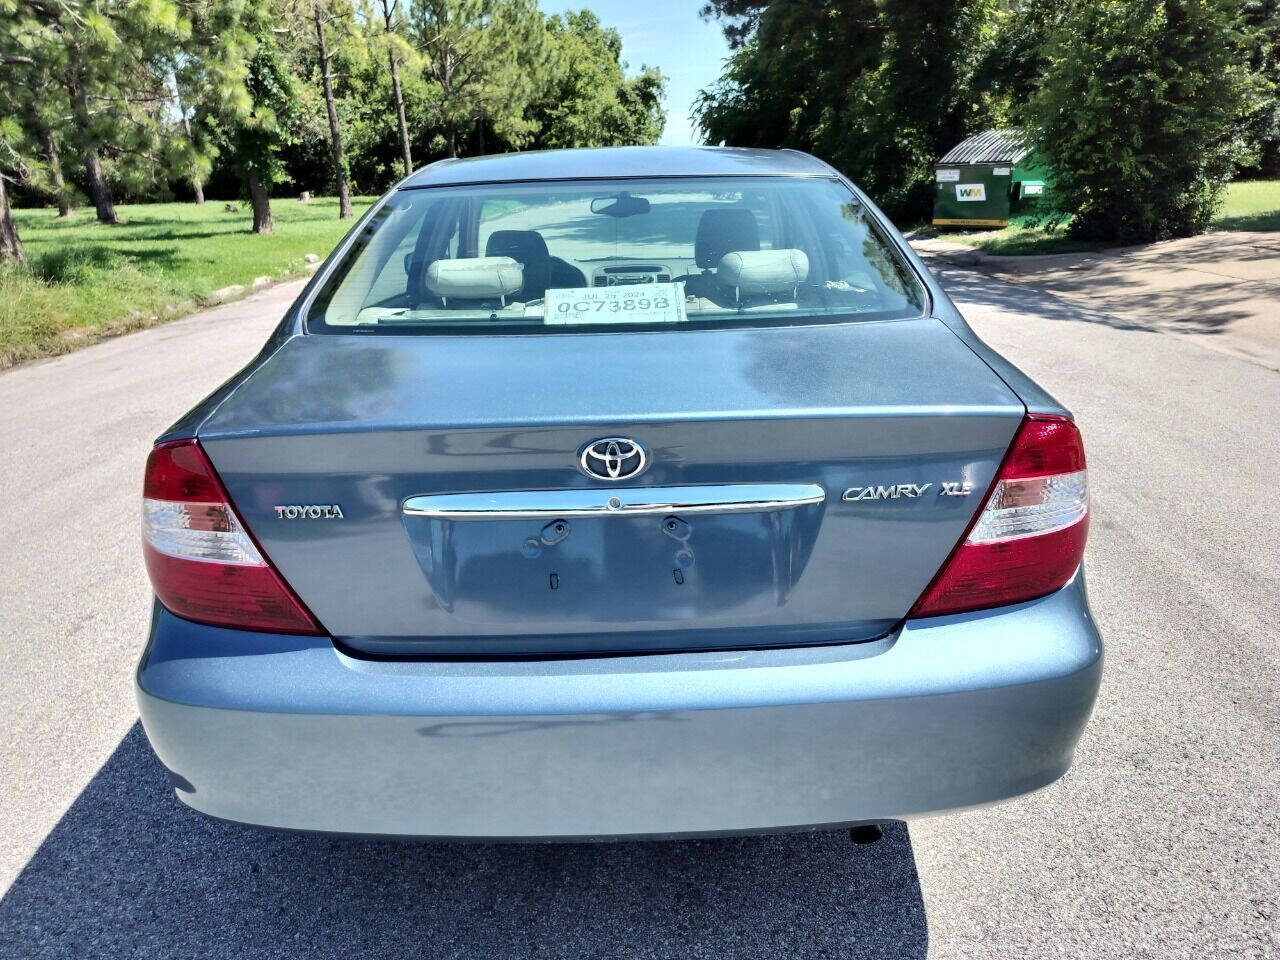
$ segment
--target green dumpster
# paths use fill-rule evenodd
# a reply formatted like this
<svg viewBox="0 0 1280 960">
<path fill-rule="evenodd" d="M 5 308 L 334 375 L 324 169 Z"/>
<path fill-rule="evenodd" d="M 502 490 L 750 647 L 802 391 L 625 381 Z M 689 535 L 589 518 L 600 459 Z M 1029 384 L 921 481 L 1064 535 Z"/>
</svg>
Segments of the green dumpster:
<svg viewBox="0 0 1280 960">
<path fill-rule="evenodd" d="M 933 224 L 939 226 L 966 227 L 1004 227 L 1012 214 L 1027 212 L 1035 207 L 1048 186 L 1049 172 L 1022 144 L 1022 131 L 1015 129 L 995 129 L 974 135 L 952 149 L 937 163 Z"/>
</svg>

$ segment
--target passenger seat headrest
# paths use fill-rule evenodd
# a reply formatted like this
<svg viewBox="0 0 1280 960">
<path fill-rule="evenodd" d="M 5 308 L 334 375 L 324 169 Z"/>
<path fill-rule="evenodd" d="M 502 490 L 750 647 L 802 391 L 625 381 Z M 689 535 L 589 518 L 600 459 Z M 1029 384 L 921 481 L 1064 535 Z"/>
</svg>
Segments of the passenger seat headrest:
<svg viewBox="0 0 1280 960">
<path fill-rule="evenodd" d="M 523 284 L 523 272 L 520 264 L 510 256 L 436 260 L 432 262 L 426 271 L 426 286 L 429 292 L 445 301 L 450 298 L 467 299 L 482 299 L 505 298 L 520 290 Z"/>
<path fill-rule="evenodd" d="M 697 267 L 705 269 L 716 267 L 724 255 L 732 251 L 757 251 L 760 247 L 758 223 L 751 209 L 739 208 L 711 209 L 704 211 L 700 218 L 695 241 L 695 260 Z"/>
<path fill-rule="evenodd" d="M 716 276 L 719 283 L 736 291 L 737 295 L 790 293 L 808 277 L 809 261 L 805 252 L 799 249 L 779 249 L 732 252 L 725 254 L 717 265 Z"/>
</svg>

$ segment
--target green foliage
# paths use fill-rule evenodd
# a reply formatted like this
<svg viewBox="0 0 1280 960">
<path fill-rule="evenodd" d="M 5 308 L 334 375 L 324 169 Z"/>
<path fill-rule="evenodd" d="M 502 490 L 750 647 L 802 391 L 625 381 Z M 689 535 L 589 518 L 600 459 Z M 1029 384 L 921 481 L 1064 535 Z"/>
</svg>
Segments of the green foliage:
<svg viewBox="0 0 1280 960">
<path fill-rule="evenodd" d="M 1056 203 L 1074 213 L 1072 236 L 1130 240 L 1153 239 L 1201 230 L 1212 216 L 1223 185 L 1242 165 L 1266 172 L 1280 166 L 1280 0 L 1017 0 L 997 3 L 978 0 L 879 2 L 875 0 L 709 0 L 703 15 L 720 17 L 735 52 L 719 82 L 703 94 L 696 109 L 702 131 L 709 141 L 748 146 L 789 146 L 808 150 L 831 162 L 866 189 L 893 217 L 910 222 L 929 215 L 933 161 L 963 137 L 987 126 L 1029 125 L 1039 152 L 1057 173 Z"/>
<path fill-rule="evenodd" d="M 703 18 L 718 18 L 722 23 L 725 35 L 733 49 L 741 47 L 757 31 L 764 10 L 769 4 L 769 0 L 708 0 L 699 11 Z"/>
<path fill-rule="evenodd" d="M 369 54 L 358 63 L 342 63 L 341 98 L 338 106 L 343 119 L 344 139 L 352 182 L 357 192 L 376 193 L 402 176 L 398 128 L 387 59 L 388 42 L 379 26 L 376 32 L 370 31 L 368 43 Z M 415 157 L 426 155 L 426 137 L 419 145 L 413 135 L 417 132 L 425 133 L 432 126 L 426 96 L 426 83 L 417 71 L 408 68 L 407 61 L 413 61 L 413 52 L 396 35 L 396 49 L 400 58 L 400 81 L 405 102 L 408 128 L 416 147 Z"/>
<path fill-rule="evenodd" d="M 260 236 L 249 233 L 249 212 L 226 213 L 221 204 L 151 204 L 121 207 L 122 225 L 106 228 L 81 214 L 70 220 L 57 220 L 50 210 L 34 209 L 14 211 L 32 263 L 26 267 L 0 267 L 0 369 L 18 361 L 66 351 L 106 333 L 116 333 L 160 322 L 194 310 L 201 297 L 232 284 L 250 285 L 256 276 L 286 277 L 303 275 L 305 254 L 325 256 L 350 225 L 337 219 L 337 200 L 325 199 L 308 204 L 280 203 L 274 213 L 279 228 L 274 235 Z M 369 201 L 356 202 L 360 211 Z"/>
<path fill-rule="evenodd" d="M 990 110 L 990 127 L 1007 127 L 1017 125 L 1027 98 L 1036 88 L 1044 68 L 1042 49 L 1062 18 L 1063 6 L 1060 0 L 1019 0 L 1019 2 L 998 5 L 991 12 L 991 19 L 984 31 L 989 40 L 983 47 L 971 81 L 973 88 L 984 93 Z"/>
<path fill-rule="evenodd" d="M 1259 86 L 1247 64 L 1238 6 L 1235 0 L 1069 0 L 1043 49 L 1044 74 L 1026 109 L 1026 126 L 1037 154 L 1055 171 L 1051 204 L 1074 214 L 1069 229 L 1074 237 L 1121 242 L 1144 242 L 1191 234 L 1205 228 L 1212 218 L 1223 188 L 1238 164 L 1249 157 L 1249 143 L 1243 122 L 1258 105 Z"/>
<path fill-rule="evenodd" d="M 246 173 L 256 171 L 263 181 L 321 193 L 333 188 L 332 145 L 321 81 L 311 0 L 0 0 L 0 165 L 25 199 L 75 194 L 75 185 L 88 186 L 86 159 L 93 153 L 108 189 L 130 197 L 162 199 L 201 183 L 213 197 L 243 197 Z M 662 130 L 661 75 L 653 69 L 628 77 L 618 36 L 586 12 L 547 17 L 530 0 L 394 0 L 386 6 L 367 0 L 318 0 L 326 34 L 345 169 L 357 189 L 377 193 L 402 174 L 403 160 L 387 60 L 396 57 L 412 151 L 419 164 L 445 155 L 560 146 L 655 142 Z M 71 184 L 58 187 L 47 154 L 51 141 Z"/>
<path fill-rule="evenodd" d="M 266 185 L 282 182 L 287 176 L 280 154 L 282 148 L 296 141 L 299 135 L 297 118 L 298 84 L 272 33 L 264 28 L 256 32 L 252 54 L 247 61 L 245 82 L 246 102 L 224 110 L 215 106 L 215 116 L 223 125 L 231 160 L 244 175 L 255 170 Z"/>
<path fill-rule="evenodd" d="M 1245 164 L 1244 172 L 1254 175 L 1280 176 L 1280 0 L 1244 0 L 1243 9 L 1249 55 L 1249 64 L 1260 80 L 1262 89 L 1255 108 L 1245 118 L 1245 132 L 1257 149 L 1257 157 Z"/>
<path fill-rule="evenodd" d="M 236 50 L 211 41 L 207 30 L 217 31 L 225 22 L 225 7 L 217 2 L 189 6 L 168 0 L 139 3 L 128 0 L 100 0 L 94 4 L 30 0 L 18 6 L 10 23 L 10 35 L 32 60 L 25 87 L 39 104 L 23 112 L 29 129 L 52 123 L 72 155 L 97 150 L 110 177 L 130 187 L 143 190 L 162 180 L 170 171 L 201 162 L 193 143 L 170 135 L 166 108 L 173 97 L 173 62 L 198 49 L 209 59 L 209 76 L 224 76 L 223 56 L 235 57 Z"/>
<path fill-rule="evenodd" d="M 536 83 L 549 58 L 545 21 L 534 0 L 413 0 L 409 20 L 410 35 L 421 56 L 423 74 L 429 82 L 428 98 L 447 156 L 457 156 L 462 139 L 474 133 L 482 138 L 490 127 L 501 139 L 515 147 L 523 146 L 534 129 L 525 114 L 536 90 Z"/>
<path fill-rule="evenodd" d="M 540 94 L 531 111 L 536 130 L 532 138 L 539 148 L 594 147 L 655 143 L 661 135 L 664 121 L 661 100 L 664 82 L 658 70 L 646 68 L 633 78 L 626 78 L 621 58 L 622 40 L 616 30 L 603 28 L 595 14 L 585 10 L 551 17 L 548 26 L 552 51 Z"/>
<path fill-rule="evenodd" d="M 254 0 L 94 0 L 0 0 L 4 29 L 0 31 L 0 111 L 18 118 L 27 150 L 19 177 L 28 189 L 51 195 L 65 206 L 76 197 L 72 176 L 87 188 L 103 222 L 114 222 L 113 192 L 164 196 L 172 179 L 188 184 L 204 179 L 218 150 L 217 140 L 204 128 L 190 123 L 193 103 L 214 102 L 224 112 L 243 102 L 244 46 L 240 20 Z"/>
<path fill-rule="evenodd" d="M 931 203 L 934 162 L 941 153 L 992 118 L 989 101 L 974 85 L 974 71 L 994 41 L 992 0 L 901 0 L 890 4 L 863 0 L 717 0 L 711 11 L 731 18 L 725 31 L 738 46 L 718 84 L 703 93 L 695 108 L 700 128 L 709 141 L 741 146 L 794 147 L 815 153 L 849 175 L 896 219 L 922 219 Z"/>
</svg>

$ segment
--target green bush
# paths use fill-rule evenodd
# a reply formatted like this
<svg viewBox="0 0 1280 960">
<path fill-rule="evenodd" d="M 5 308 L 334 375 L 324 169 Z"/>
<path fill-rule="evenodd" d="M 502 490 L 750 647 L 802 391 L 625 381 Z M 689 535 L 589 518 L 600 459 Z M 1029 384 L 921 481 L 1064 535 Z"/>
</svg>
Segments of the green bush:
<svg viewBox="0 0 1280 960">
<path fill-rule="evenodd" d="M 1070 234 L 1078 238 L 1126 243 L 1153 241 L 1200 232 L 1209 224 L 1236 164 L 1248 159 L 1249 148 L 1241 121 L 1256 105 L 1260 93 L 1258 81 L 1248 66 L 1238 0 L 1070 0 L 1060 8 L 1043 50 L 1044 73 L 1027 109 L 1026 123 L 1034 149 L 1054 169 L 1053 207 L 1071 212 Z"/>
<path fill-rule="evenodd" d="M 933 206 L 935 160 L 970 133 L 987 125 L 986 98 L 973 84 L 975 65 L 983 61 L 989 43 L 995 0 L 749 0 L 713 0 L 705 10 L 726 18 L 726 32 L 741 43 L 729 58 L 719 81 L 701 93 L 693 109 L 707 143 L 763 148 L 792 147 L 816 154 L 850 176 L 894 221 L 907 223 L 926 218 Z"/>
</svg>

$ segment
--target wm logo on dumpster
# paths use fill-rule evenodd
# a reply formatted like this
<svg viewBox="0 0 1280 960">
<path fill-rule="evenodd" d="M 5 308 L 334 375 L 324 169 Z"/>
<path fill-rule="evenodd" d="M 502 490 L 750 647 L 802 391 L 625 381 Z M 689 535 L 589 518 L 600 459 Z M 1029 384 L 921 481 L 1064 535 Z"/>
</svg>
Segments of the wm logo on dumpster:
<svg viewBox="0 0 1280 960">
<path fill-rule="evenodd" d="M 955 188 L 956 194 L 957 201 L 985 201 L 985 184 L 957 184 Z"/>
</svg>

